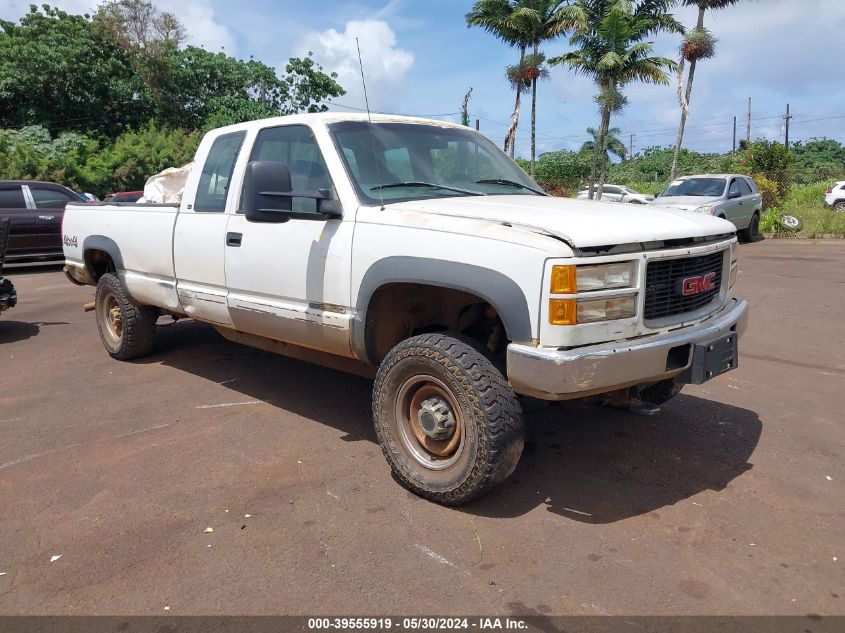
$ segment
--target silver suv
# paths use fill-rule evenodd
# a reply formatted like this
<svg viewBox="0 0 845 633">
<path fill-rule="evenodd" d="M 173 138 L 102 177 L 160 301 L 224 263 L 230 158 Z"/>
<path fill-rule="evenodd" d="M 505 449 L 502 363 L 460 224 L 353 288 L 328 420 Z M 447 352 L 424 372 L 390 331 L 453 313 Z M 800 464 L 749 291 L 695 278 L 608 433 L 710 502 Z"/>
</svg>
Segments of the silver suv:
<svg viewBox="0 0 845 633">
<path fill-rule="evenodd" d="M 738 235 L 744 241 L 753 241 L 758 237 L 760 217 L 762 210 L 762 198 L 754 181 L 750 176 L 736 174 L 682 176 L 671 183 L 664 191 L 657 195 L 651 204 L 671 208 L 709 214 L 729 220 L 736 226 Z"/>
</svg>

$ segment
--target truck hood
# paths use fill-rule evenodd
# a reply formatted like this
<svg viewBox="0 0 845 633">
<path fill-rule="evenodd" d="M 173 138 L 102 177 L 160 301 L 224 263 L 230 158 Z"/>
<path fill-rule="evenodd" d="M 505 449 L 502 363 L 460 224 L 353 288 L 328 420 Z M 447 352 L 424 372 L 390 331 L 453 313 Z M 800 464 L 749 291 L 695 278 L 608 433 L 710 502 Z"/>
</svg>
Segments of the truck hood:
<svg viewBox="0 0 845 633">
<path fill-rule="evenodd" d="M 584 248 L 688 238 L 707 237 L 735 233 L 735 227 L 731 223 L 711 216 L 657 208 L 641 205 L 628 205 L 552 197 L 516 195 L 479 196 L 421 200 L 390 204 L 387 208 L 490 221 L 506 224 L 556 236 L 576 248 Z"/>
<path fill-rule="evenodd" d="M 719 197 L 687 196 L 668 196 L 666 197 L 656 197 L 651 204 L 655 206 L 667 207 L 687 211 L 693 211 L 702 206 L 714 204 L 719 202 L 723 199 Z"/>
</svg>

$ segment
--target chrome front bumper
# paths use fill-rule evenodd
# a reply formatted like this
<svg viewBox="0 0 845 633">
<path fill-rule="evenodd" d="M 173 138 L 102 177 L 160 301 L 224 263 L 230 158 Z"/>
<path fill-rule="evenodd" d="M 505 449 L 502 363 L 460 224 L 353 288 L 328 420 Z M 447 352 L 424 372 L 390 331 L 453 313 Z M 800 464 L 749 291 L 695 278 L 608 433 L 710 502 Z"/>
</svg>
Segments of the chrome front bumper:
<svg viewBox="0 0 845 633">
<path fill-rule="evenodd" d="M 733 299 L 719 312 L 699 324 L 622 343 L 614 342 L 566 350 L 550 349 L 510 343 L 507 352 L 507 371 L 510 384 L 517 393 L 547 400 L 566 400 L 609 391 L 646 382 L 653 382 L 678 375 L 691 365 L 693 345 L 713 340 L 734 331 L 741 337 L 747 327 L 748 315 L 748 301 Z M 685 365 L 683 359 L 684 352 L 688 353 Z"/>
</svg>

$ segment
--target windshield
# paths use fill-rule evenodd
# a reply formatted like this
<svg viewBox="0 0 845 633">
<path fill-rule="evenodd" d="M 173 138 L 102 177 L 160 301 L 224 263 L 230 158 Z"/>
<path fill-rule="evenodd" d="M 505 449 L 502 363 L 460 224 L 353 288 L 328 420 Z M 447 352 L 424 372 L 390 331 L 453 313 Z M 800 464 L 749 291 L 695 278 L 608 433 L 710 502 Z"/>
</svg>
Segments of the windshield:
<svg viewBox="0 0 845 633">
<path fill-rule="evenodd" d="M 371 123 L 364 121 L 348 121 L 330 124 L 329 128 L 362 201 L 371 204 L 443 197 L 482 195 L 545 195 L 537 184 L 526 175 L 524 171 L 481 134 L 467 128 L 447 127 L 414 123 Z"/>
<path fill-rule="evenodd" d="M 722 178 L 687 178 L 689 179 L 678 180 L 670 184 L 658 197 L 686 196 L 719 197 L 723 195 L 726 184 L 726 179 Z"/>
</svg>

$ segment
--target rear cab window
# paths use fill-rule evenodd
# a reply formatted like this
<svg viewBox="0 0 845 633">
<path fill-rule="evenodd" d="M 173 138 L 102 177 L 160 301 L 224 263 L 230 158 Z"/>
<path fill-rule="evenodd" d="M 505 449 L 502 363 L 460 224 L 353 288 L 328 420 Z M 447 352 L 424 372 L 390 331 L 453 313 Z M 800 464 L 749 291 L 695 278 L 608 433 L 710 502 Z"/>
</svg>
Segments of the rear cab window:
<svg viewBox="0 0 845 633">
<path fill-rule="evenodd" d="M 230 183 L 235 164 L 246 134 L 245 132 L 236 132 L 219 136 L 213 143 L 201 173 L 194 205 L 194 210 L 200 212 L 224 212 Z"/>
</svg>

